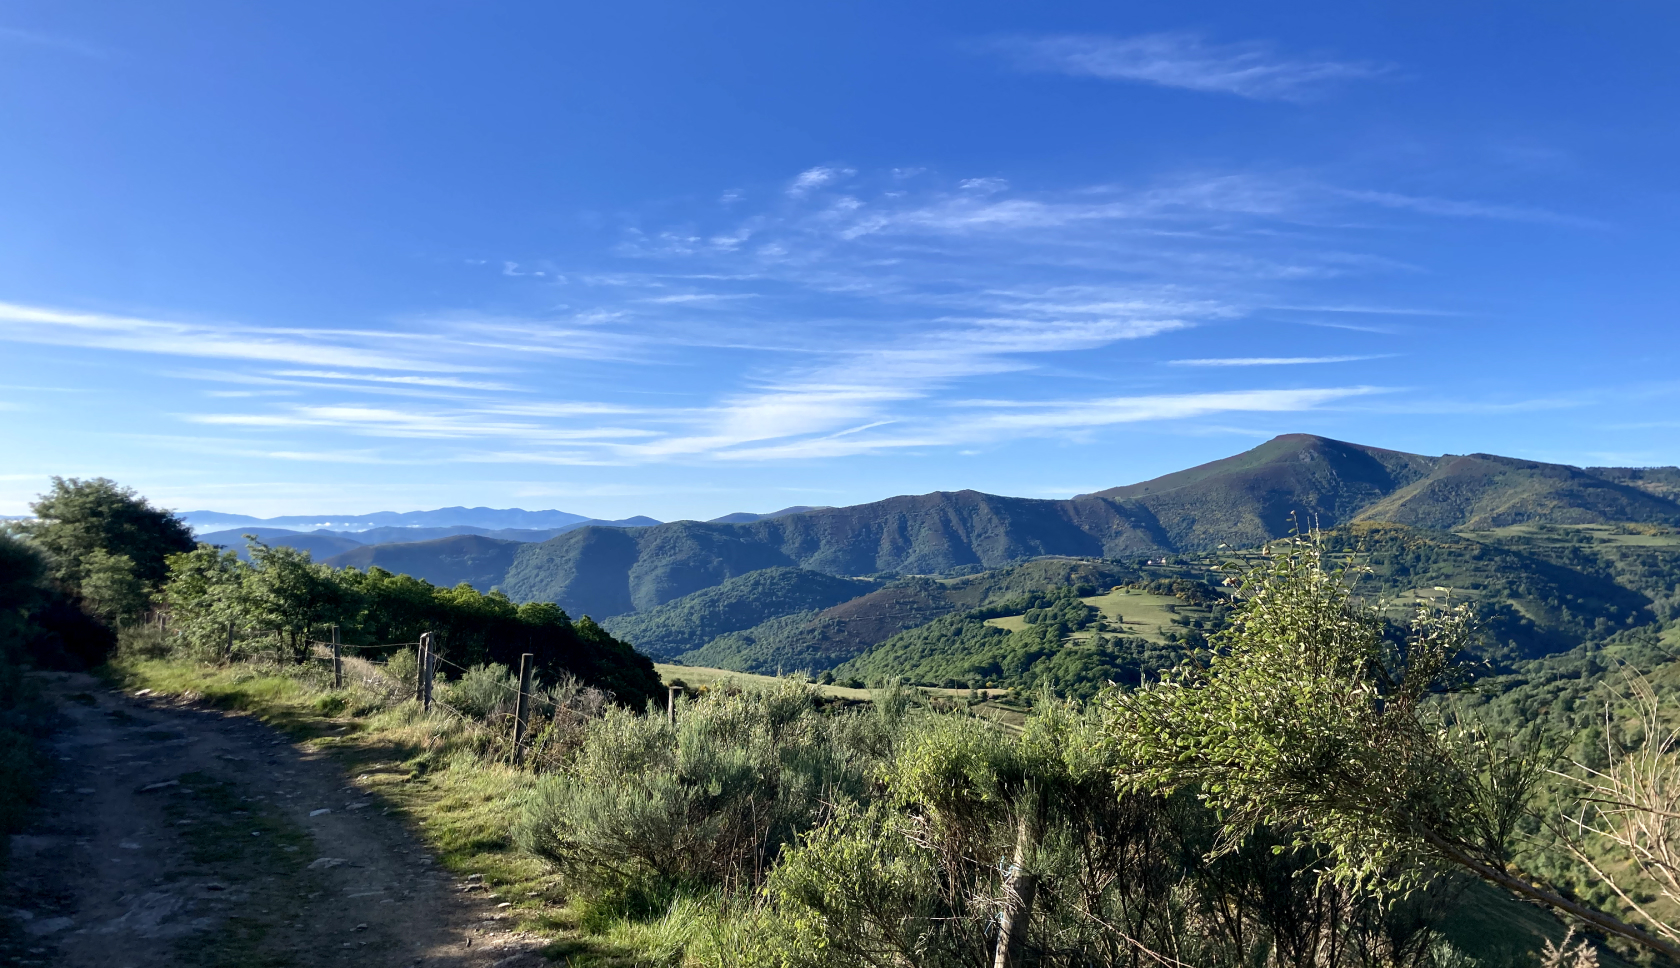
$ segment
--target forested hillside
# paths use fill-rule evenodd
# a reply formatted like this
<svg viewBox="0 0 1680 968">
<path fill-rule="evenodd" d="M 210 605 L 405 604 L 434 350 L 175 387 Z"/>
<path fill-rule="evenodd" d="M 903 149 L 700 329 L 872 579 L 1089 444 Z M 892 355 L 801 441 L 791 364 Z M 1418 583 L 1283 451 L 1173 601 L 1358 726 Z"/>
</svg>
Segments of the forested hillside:
<svg viewBox="0 0 1680 968">
<path fill-rule="evenodd" d="M 880 582 L 843 578 L 802 569 L 782 567 L 750 572 L 649 610 L 613 617 L 601 623 L 613 634 L 632 643 L 644 653 L 661 659 L 697 649 L 718 636 L 751 628 L 773 618 L 796 613 L 815 612 L 878 590 Z"/>
<path fill-rule="evenodd" d="M 329 556 L 320 556 L 329 567 L 380 568 L 396 573 L 410 575 L 444 587 L 452 587 L 463 582 L 482 592 L 487 592 L 501 583 L 520 546 L 521 542 L 464 534 L 420 542 L 371 545 L 358 547 Z"/>
<path fill-rule="evenodd" d="M 1109 583 L 1137 574 L 1136 569 L 1097 560 L 1043 559 L 973 575 L 943 579 L 921 577 L 896 580 L 875 591 L 824 610 L 801 611 L 777 616 L 753 627 L 717 636 L 699 648 L 679 656 L 684 663 L 759 673 L 800 670 L 818 672 L 834 668 L 897 634 L 956 611 L 1040 589 Z"/>
</svg>

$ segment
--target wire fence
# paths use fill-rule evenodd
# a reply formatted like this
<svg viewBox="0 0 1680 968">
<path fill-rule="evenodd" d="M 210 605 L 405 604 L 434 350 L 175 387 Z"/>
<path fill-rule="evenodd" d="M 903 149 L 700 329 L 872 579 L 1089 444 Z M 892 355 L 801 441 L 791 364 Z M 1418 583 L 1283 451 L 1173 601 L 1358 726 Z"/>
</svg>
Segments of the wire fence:
<svg viewBox="0 0 1680 968">
<path fill-rule="evenodd" d="M 515 742 L 517 713 L 506 708 L 508 704 L 518 710 L 522 690 L 491 675 L 480 675 L 473 680 L 478 687 L 489 686 L 505 700 L 480 716 L 428 691 L 427 704 L 481 737 L 494 749 L 495 759 L 521 761 L 538 769 L 560 766 L 561 759 L 549 733 L 562 726 L 562 713 L 571 712 L 578 725 L 593 716 L 585 709 L 569 709 L 559 697 L 546 695 L 533 688 L 523 693 L 527 712 L 523 742 Z M 345 650 L 390 650 L 423 646 L 419 641 L 350 645 L 339 642 L 338 669 L 334 669 L 334 643 L 329 639 L 307 638 L 309 657 L 331 674 L 342 670 L 345 680 L 353 680 L 390 698 L 414 696 L 417 684 L 411 676 L 396 677 L 387 670 L 389 659 L 382 662 L 372 657 L 345 654 Z M 431 658 L 436 665 L 454 672 L 456 685 L 477 671 L 432 651 Z M 596 702 L 583 705 L 604 706 L 604 695 Z M 423 668 L 415 668 L 415 676 L 425 675 Z"/>
</svg>

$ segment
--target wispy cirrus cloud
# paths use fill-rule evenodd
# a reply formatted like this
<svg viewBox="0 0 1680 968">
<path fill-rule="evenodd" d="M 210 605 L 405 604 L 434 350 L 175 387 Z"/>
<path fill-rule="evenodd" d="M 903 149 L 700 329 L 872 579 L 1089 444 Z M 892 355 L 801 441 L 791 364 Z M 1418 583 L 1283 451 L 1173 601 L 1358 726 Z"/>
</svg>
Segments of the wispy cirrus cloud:
<svg viewBox="0 0 1680 968">
<path fill-rule="evenodd" d="M 398 354 L 365 345 L 373 335 L 335 331 L 248 327 L 153 319 L 5 303 L 0 303 L 0 340 L 187 357 L 313 365 L 344 366 L 366 369 L 447 372 L 473 369 L 420 354 Z"/>
<path fill-rule="evenodd" d="M 1068 34 L 1064 35 L 1001 38 L 978 46 L 1006 55 L 1021 69 L 1148 84 L 1205 92 L 1229 94 L 1252 99 L 1298 101 L 1320 95 L 1333 84 L 1379 77 L 1389 71 L 1380 65 L 1320 58 L 1293 58 L 1280 55 L 1269 44 L 1255 41 L 1214 45 L 1193 33 L 1157 33 L 1125 37 Z"/>
<path fill-rule="evenodd" d="M 1387 208 L 1408 210 L 1428 215 L 1462 218 L 1479 218 L 1521 222 L 1543 223 L 1590 228 L 1603 228 L 1607 224 L 1599 220 L 1555 212 L 1540 207 L 1500 204 L 1477 201 L 1418 196 L 1382 191 L 1337 189 L 1339 193 L 1354 200 Z"/>
<path fill-rule="evenodd" d="M 1214 367 L 1286 366 L 1291 365 L 1338 363 L 1388 358 L 1394 354 L 1377 354 L 1373 355 L 1359 355 L 1304 357 L 1254 357 L 1181 359 L 1166 361 L 1171 365 L 1181 366 Z"/>
<path fill-rule="evenodd" d="M 1184 173 L 1144 182 L 1032 191 L 992 175 L 944 178 L 933 172 L 867 174 L 830 164 L 800 171 L 774 191 L 733 199 L 677 228 L 636 223 L 594 263 L 558 266 L 543 277 L 498 275 L 499 259 L 480 260 L 496 285 L 526 287 L 547 310 L 530 314 L 445 311 L 387 322 L 385 330 L 262 328 L 0 304 L 0 339 L 218 362 L 169 374 L 225 387 L 173 411 L 189 425 L 242 440 L 238 452 L 279 457 L 345 450 L 373 459 L 586 466 L 799 461 L 946 447 L 969 449 L 1029 438 L 1088 439 L 1105 427 L 1157 422 L 1193 427 L 1209 418 L 1370 407 L 1369 395 L 1404 392 L 1332 382 L 1281 386 L 1291 367 L 1375 359 L 1368 346 L 1314 340 L 1314 355 L 1247 354 L 1226 339 L 1285 318 L 1317 326 L 1323 314 L 1436 315 L 1447 311 L 1361 301 L 1358 280 L 1418 272 L 1359 234 L 1374 214 L 1393 224 L 1466 217 L 1509 222 L 1498 206 L 1407 205 L 1291 172 Z M 1067 399 L 1066 375 L 1097 374 L 1089 399 Z M 1184 343 L 1208 330 L 1225 355 L 1191 356 Z M 1169 352 L 1125 350 L 1151 341 L 1172 342 Z"/>
</svg>

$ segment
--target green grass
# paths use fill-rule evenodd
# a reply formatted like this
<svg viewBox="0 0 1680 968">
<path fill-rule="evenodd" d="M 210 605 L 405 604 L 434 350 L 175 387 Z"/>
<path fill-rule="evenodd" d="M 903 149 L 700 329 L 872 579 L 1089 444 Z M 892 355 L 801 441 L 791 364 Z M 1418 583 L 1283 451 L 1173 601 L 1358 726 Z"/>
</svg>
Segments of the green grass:
<svg viewBox="0 0 1680 968">
<path fill-rule="evenodd" d="M 711 667 L 656 663 L 655 670 L 666 684 L 678 679 L 692 687 L 709 687 L 721 683 L 735 683 L 741 685 L 769 686 L 781 681 L 776 677 Z M 811 684 L 824 696 L 857 700 L 869 700 L 870 690 L 830 685 Z"/>
<path fill-rule="evenodd" d="M 718 668 L 662 663 L 655 663 L 656 671 L 666 683 L 678 680 L 691 687 L 709 687 L 722 683 L 732 683 L 744 686 L 770 686 L 782 681 L 776 677 Z M 871 690 L 811 683 L 810 687 L 827 697 L 866 701 L 871 699 Z M 969 690 L 921 687 L 917 690 L 927 696 L 968 696 Z M 1002 689 L 981 690 L 981 695 L 1001 695 L 1008 692 Z"/>
</svg>

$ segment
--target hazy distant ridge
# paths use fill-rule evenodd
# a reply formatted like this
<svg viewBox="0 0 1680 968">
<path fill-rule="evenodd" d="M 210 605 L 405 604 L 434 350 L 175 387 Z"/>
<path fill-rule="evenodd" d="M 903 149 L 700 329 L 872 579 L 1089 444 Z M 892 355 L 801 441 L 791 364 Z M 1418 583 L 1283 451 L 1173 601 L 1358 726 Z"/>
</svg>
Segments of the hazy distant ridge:
<svg viewBox="0 0 1680 968">
<path fill-rule="evenodd" d="M 216 530 L 246 526 L 258 526 L 306 531 L 326 530 L 355 532 L 384 527 L 432 528 L 462 526 L 491 530 L 512 529 L 551 529 L 594 521 L 587 516 L 556 510 L 539 510 L 452 507 L 423 511 L 399 512 L 384 511 L 362 514 L 293 515 L 268 518 L 204 510 L 183 512 L 179 515 L 196 531 Z"/>
</svg>

